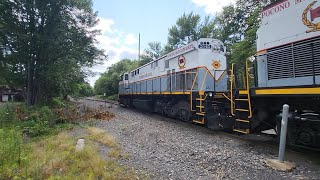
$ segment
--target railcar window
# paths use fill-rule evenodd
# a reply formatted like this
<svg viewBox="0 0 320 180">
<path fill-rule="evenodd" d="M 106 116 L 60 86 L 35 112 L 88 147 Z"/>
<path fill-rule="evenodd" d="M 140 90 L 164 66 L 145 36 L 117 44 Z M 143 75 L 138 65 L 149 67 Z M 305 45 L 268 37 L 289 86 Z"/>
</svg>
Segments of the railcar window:
<svg viewBox="0 0 320 180">
<path fill-rule="evenodd" d="M 128 80 L 129 76 L 128 78 L 128 74 L 125 74 L 125 80 Z M 123 78 L 123 77 L 122 76 L 122 78 Z"/>
<path fill-rule="evenodd" d="M 132 78 L 134 76 L 134 72 L 132 70 L 131 74 Z"/>
<path fill-rule="evenodd" d="M 169 68 L 169 60 L 166 60 L 165 63 L 165 68 Z"/>
<path fill-rule="evenodd" d="M 139 68 L 137 71 L 137 74 L 139 74 Z"/>
<path fill-rule="evenodd" d="M 224 48 L 221 44 L 220 49 L 220 51 L 224 52 Z"/>
<path fill-rule="evenodd" d="M 171 81 L 172 85 L 171 86 L 172 90 L 176 90 L 176 76 L 175 69 L 172 69 L 172 77 L 171 75 L 172 79 L 172 83 Z"/>
</svg>

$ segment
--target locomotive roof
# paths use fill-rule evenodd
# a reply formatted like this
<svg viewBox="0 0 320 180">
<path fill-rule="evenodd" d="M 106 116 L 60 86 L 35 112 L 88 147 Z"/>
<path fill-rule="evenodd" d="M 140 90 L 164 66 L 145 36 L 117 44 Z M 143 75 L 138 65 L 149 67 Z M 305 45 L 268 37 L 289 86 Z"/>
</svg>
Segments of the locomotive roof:
<svg viewBox="0 0 320 180">
<path fill-rule="evenodd" d="M 274 2 L 273 2 L 269 4 L 264 7 L 263 7 L 262 11 L 264 11 L 279 4 L 285 1 L 288 1 L 286 0 L 279 0 Z"/>
<path fill-rule="evenodd" d="M 196 42 L 197 42 L 202 39 L 206 39 L 209 40 L 207 39 L 218 41 L 221 43 L 223 43 L 219 40 L 214 38 L 200 38 L 199 40 L 195 41 L 193 41 L 189 43 L 188 44 L 174 50 L 160 57 L 145 64 L 135 69 L 125 73 L 124 74 L 136 71 L 137 70 L 149 65 L 153 63 L 154 62 L 161 60 L 168 57 L 168 55 L 174 54 L 174 52 L 175 52 L 188 47 Z M 177 56 L 179 55 L 174 55 L 169 58 L 172 58 Z M 196 47 L 197 46 L 193 46 L 194 50 Z M 188 52 L 190 52 L 189 50 Z"/>
<path fill-rule="evenodd" d="M 175 49 L 172 51 L 162 56 L 161 57 L 151 61 L 146 64 L 143 65 L 131 71 L 130 72 L 134 71 L 146 66 L 151 64 L 152 63 L 156 61 L 158 61 L 167 57 L 168 55 L 177 50 L 182 49 L 185 47 L 189 46 L 189 45 L 194 43 L 195 42 L 197 41 L 193 41 L 189 43 L 188 44 L 176 49 Z"/>
</svg>

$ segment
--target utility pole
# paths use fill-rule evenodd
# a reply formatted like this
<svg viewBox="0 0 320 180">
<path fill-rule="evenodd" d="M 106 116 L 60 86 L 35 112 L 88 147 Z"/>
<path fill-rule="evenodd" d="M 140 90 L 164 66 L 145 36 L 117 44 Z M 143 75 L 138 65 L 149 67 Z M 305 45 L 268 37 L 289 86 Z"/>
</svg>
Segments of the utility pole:
<svg viewBox="0 0 320 180">
<path fill-rule="evenodd" d="M 140 32 L 139 34 L 139 41 L 138 54 L 138 59 L 140 62 Z"/>
</svg>

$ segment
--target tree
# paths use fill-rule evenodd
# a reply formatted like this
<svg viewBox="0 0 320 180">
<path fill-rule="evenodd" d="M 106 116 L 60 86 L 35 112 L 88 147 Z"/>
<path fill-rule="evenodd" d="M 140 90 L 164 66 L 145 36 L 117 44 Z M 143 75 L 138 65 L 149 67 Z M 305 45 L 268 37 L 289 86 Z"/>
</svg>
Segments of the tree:
<svg viewBox="0 0 320 180">
<path fill-rule="evenodd" d="M 256 33 L 260 25 L 260 13 L 263 7 L 270 3 L 274 2 L 276 1 L 266 1 L 268 0 L 260 1 L 252 0 L 246 1 L 242 0 L 238 0 L 236 4 L 235 17 L 236 15 L 235 21 L 238 25 L 239 41 L 232 44 L 231 49 L 232 54 L 231 57 L 231 62 L 235 63 L 242 67 L 243 67 L 247 58 L 254 55 L 256 52 Z"/>
<path fill-rule="evenodd" d="M 145 52 L 142 56 L 141 54 L 139 65 L 143 65 L 153 60 L 158 58 L 163 55 L 164 52 L 160 42 L 150 42 L 149 41 L 148 46 L 144 51 Z"/>
<path fill-rule="evenodd" d="M 127 59 L 123 59 L 117 63 L 110 66 L 106 72 L 101 75 L 99 79 L 95 82 L 94 89 L 95 93 L 99 95 L 106 93 L 107 97 L 118 93 L 118 85 L 120 81 L 120 77 L 123 73 L 128 72 L 138 67 L 139 66 L 139 62 L 134 60 Z"/>
<path fill-rule="evenodd" d="M 40 101 L 47 101 L 54 96 L 70 92 L 74 85 L 86 75 L 82 67 L 90 67 L 98 60 L 104 58 L 103 52 L 99 50 L 94 46 L 95 42 L 95 37 L 99 32 L 91 29 L 97 24 L 97 15 L 92 9 L 92 1 L 90 0 L 3 0 L 0 4 L 0 20 L 1 24 L 0 37 L 0 46 L 4 47 L 8 49 L 5 56 L 1 56 L 0 70 L 5 80 L 9 83 L 15 84 L 26 88 L 27 100 L 27 105 L 33 105 Z"/>
<path fill-rule="evenodd" d="M 82 84 L 78 84 L 77 90 L 76 94 L 79 96 L 86 97 L 92 96 L 94 95 L 94 91 L 92 87 L 91 88 L 90 84 L 86 83 L 80 83 Z"/>
<path fill-rule="evenodd" d="M 178 48 L 191 42 L 197 40 L 202 37 L 211 37 L 213 34 L 214 25 L 208 16 L 205 18 L 204 22 L 201 22 L 201 17 L 197 14 L 193 14 L 192 12 L 188 14 L 184 14 L 176 21 L 176 25 L 172 26 L 169 30 L 168 40 L 168 44 L 165 47 L 165 52 L 167 53 L 173 50 L 174 49 Z"/>
</svg>

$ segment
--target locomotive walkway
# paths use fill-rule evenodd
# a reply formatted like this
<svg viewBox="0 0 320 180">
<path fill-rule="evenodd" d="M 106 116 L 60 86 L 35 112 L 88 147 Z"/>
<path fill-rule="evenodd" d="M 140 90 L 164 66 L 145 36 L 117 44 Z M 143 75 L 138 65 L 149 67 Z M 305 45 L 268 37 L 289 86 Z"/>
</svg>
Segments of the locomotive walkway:
<svg viewBox="0 0 320 180">
<path fill-rule="evenodd" d="M 110 121 L 102 121 L 96 122 L 96 126 L 104 129 L 115 137 L 121 145 L 123 151 L 129 154 L 129 158 L 119 160 L 121 164 L 134 168 L 138 174 L 142 174 L 151 179 L 318 179 L 320 176 L 320 162 L 292 152 L 287 153 L 287 159 L 296 164 L 296 168 L 290 172 L 281 172 L 272 169 L 265 164 L 265 160 L 271 158 L 277 158 L 277 149 L 273 147 L 265 146 L 231 137 L 219 132 L 215 132 L 202 127 L 159 116 L 157 115 L 124 108 L 117 105 L 107 103 L 107 110 L 116 114 L 116 117 Z M 105 102 L 101 102 L 84 99 L 78 101 L 89 107 L 98 107 L 105 106 Z"/>
</svg>

